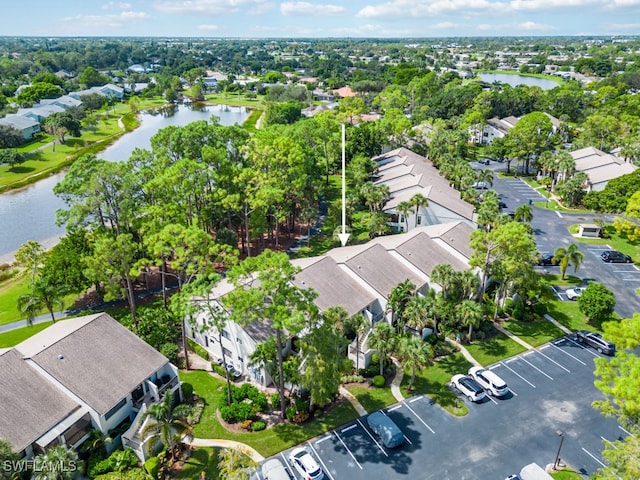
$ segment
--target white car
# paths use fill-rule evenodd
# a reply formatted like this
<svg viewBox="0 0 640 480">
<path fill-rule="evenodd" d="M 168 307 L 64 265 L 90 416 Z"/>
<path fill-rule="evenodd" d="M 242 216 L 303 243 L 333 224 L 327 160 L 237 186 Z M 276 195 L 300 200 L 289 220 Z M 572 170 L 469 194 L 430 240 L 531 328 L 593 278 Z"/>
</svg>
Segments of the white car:
<svg viewBox="0 0 640 480">
<path fill-rule="evenodd" d="M 492 371 L 478 366 L 470 368 L 468 373 L 483 387 L 487 394 L 499 397 L 505 396 L 509 393 L 509 389 L 505 381 Z"/>
<path fill-rule="evenodd" d="M 483 189 L 481 190 L 487 189 L 489 188 L 489 184 L 487 182 L 481 181 L 477 181 L 472 184 L 472 188 L 479 189 Z"/>
<path fill-rule="evenodd" d="M 451 381 L 454 386 L 464 395 L 471 401 L 477 402 L 485 398 L 486 395 L 482 387 L 470 376 L 465 375 L 461 374 L 458 374 L 453 376 Z"/>
<path fill-rule="evenodd" d="M 581 296 L 584 291 L 584 289 L 579 287 L 574 287 L 566 290 L 565 293 L 569 301 L 570 300 L 575 300 L 579 297 Z"/>
<path fill-rule="evenodd" d="M 294 449 L 291 453 L 289 459 L 291 463 L 304 480 L 322 480 L 324 477 L 324 473 L 316 461 L 306 449 L 302 447 Z"/>
</svg>

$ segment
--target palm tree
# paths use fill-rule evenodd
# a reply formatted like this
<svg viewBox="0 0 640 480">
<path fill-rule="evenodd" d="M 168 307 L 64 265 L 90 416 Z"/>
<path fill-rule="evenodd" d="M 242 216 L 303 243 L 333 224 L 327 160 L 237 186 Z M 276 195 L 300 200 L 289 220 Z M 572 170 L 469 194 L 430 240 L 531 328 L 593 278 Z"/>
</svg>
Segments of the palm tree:
<svg viewBox="0 0 640 480">
<path fill-rule="evenodd" d="M 257 344 L 253 353 L 249 357 L 248 367 L 253 368 L 263 369 L 271 378 L 275 382 L 278 368 L 277 370 L 276 338 L 270 337 L 265 341 Z"/>
<path fill-rule="evenodd" d="M 418 223 L 418 219 L 419 209 L 424 207 L 424 208 L 428 207 L 429 202 L 427 198 L 423 194 L 417 193 L 410 198 L 409 202 L 414 208 L 416 217 L 414 226 L 417 227 Z"/>
<path fill-rule="evenodd" d="M 450 264 L 438 264 L 433 269 L 431 273 L 431 280 L 441 286 L 442 288 L 443 297 L 447 300 L 449 300 L 449 296 L 456 283 L 457 277 L 457 273 Z"/>
<path fill-rule="evenodd" d="M 462 299 L 469 299 L 476 295 L 480 285 L 480 281 L 477 274 L 472 270 L 465 270 L 457 273 L 458 281 L 462 290 Z"/>
<path fill-rule="evenodd" d="M 560 269 L 563 281 L 565 278 L 565 274 L 567 269 L 570 264 L 574 266 L 574 272 L 578 271 L 580 265 L 584 259 L 584 255 L 575 243 L 571 243 L 567 248 L 559 247 L 554 253 L 553 262 L 559 264 Z"/>
<path fill-rule="evenodd" d="M 78 456 L 76 452 L 65 445 L 59 445 L 49 449 L 46 453 L 36 456 L 34 460 L 34 467 L 31 480 L 70 480 L 76 477 L 78 469 Z"/>
<path fill-rule="evenodd" d="M 476 175 L 476 179 L 478 182 L 482 182 L 483 187 L 481 188 L 484 192 L 486 184 L 493 186 L 494 178 L 494 172 L 490 169 L 485 169 L 483 170 L 479 170 Z"/>
<path fill-rule="evenodd" d="M 406 390 L 411 391 L 415 378 L 416 369 L 421 369 L 431 364 L 433 357 L 433 351 L 430 345 L 424 342 L 420 336 L 410 335 L 410 336 L 401 338 L 399 345 L 399 355 L 405 368 L 411 369 L 411 377 Z"/>
<path fill-rule="evenodd" d="M 360 340 L 363 334 L 367 335 L 366 334 L 371 327 L 371 323 L 367 317 L 363 314 L 359 314 L 352 317 L 346 320 L 347 327 L 353 331 L 355 331 L 356 355 L 356 373 L 359 369 Z"/>
<path fill-rule="evenodd" d="M 258 465 L 254 460 L 239 449 L 235 449 L 223 448 L 218 454 L 219 464 L 218 462 L 219 478 L 229 480 L 249 480 L 253 472 Z"/>
<path fill-rule="evenodd" d="M 374 327 L 369 337 L 367 342 L 370 347 L 371 348 L 378 351 L 379 357 L 380 375 L 384 375 L 384 360 L 389 352 L 393 350 L 395 343 L 395 331 L 386 321 L 379 321 Z"/>
<path fill-rule="evenodd" d="M 522 204 L 517 207 L 514 212 L 514 221 L 523 221 L 527 223 L 531 223 L 533 216 L 533 211 L 530 205 L 526 204 Z"/>
<path fill-rule="evenodd" d="M 472 300 L 463 300 L 456 308 L 462 326 L 469 327 L 468 337 L 469 343 L 471 340 L 473 327 L 478 327 L 483 317 L 483 307 L 478 303 Z"/>
<path fill-rule="evenodd" d="M 567 152 L 563 150 L 558 152 L 555 154 L 557 167 L 559 173 L 561 174 L 562 180 L 566 180 L 575 170 L 575 161 L 571 155 Z"/>
<path fill-rule="evenodd" d="M 420 333 L 421 330 L 424 326 L 429 315 L 431 304 L 431 299 L 422 295 L 415 295 L 410 299 L 405 308 L 404 315 L 406 321 L 406 325 Z"/>
<path fill-rule="evenodd" d="M 387 301 L 387 311 L 391 311 L 391 319 L 392 323 L 396 323 L 400 331 L 404 328 L 404 311 L 415 290 L 415 285 L 408 279 L 393 288 L 389 294 Z"/>
<path fill-rule="evenodd" d="M 178 405 L 174 407 L 173 402 L 173 392 L 169 391 L 165 395 L 162 403 L 155 404 L 151 405 L 142 418 L 143 423 L 147 418 L 151 421 L 142 429 L 141 436 L 146 444 L 149 454 L 155 448 L 158 442 L 162 443 L 171 456 L 174 452 L 175 442 L 175 438 L 190 432 L 192 427 L 187 420 L 187 415 L 191 412 L 187 405 Z"/>
<path fill-rule="evenodd" d="M 412 208 L 412 204 L 407 201 L 403 201 L 398 203 L 396 207 L 396 212 L 403 216 L 404 218 L 405 224 L 406 226 L 405 231 L 409 231 L 408 221 L 408 217 L 411 212 Z"/>
</svg>

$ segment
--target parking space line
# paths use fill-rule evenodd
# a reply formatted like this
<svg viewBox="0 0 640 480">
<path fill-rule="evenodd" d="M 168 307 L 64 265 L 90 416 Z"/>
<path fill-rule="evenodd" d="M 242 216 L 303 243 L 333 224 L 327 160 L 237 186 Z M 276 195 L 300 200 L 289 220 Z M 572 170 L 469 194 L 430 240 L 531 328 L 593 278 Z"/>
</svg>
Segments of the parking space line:
<svg viewBox="0 0 640 480">
<path fill-rule="evenodd" d="M 329 433 L 329 434 L 322 438 L 316 441 L 315 443 L 318 444 L 322 442 L 331 438 L 331 433 Z M 353 425 L 353 427 L 356 427 L 356 425 Z"/>
<path fill-rule="evenodd" d="M 570 370 L 569 370 L 542 352 L 543 351 L 538 350 L 538 353 L 546 358 L 550 361 L 555 364 L 559 367 L 566 371 L 566 372 L 571 373 Z"/>
<path fill-rule="evenodd" d="M 370 437 L 373 441 L 383 453 L 384 455 L 388 457 L 388 454 L 384 449 L 376 440 L 371 434 L 364 426 L 360 421 L 358 418 L 357 421 L 362 427 L 365 431 Z"/>
<path fill-rule="evenodd" d="M 585 350 L 591 354 L 596 357 L 601 358 L 601 355 L 598 354 L 585 346 L 584 346 L 578 342 L 575 341 L 570 338 L 566 337 L 568 341 L 569 341 L 574 344 Z"/>
<path fill-rule="evenodd" d="M 630 432 L 628 431 L 624 428 L 622 426 L 618 425 L 619 430 L 620 429 L 630 436 L 635 436 Z"/>
<path fill-rule="evenodd" d="M 361 470 L 363 469 L 362 465 L 359 463 L 353 454 L 341 438 L 338 434 L 339 433 L 335 432 L 336 436 L 341 443 L 352 458 Z"/>
<path fill-rule="evenodd" d="M 551 344 L 558 350 L 568 356 L 574 359 L 578 362 L 585 366 L 587 365 L 587 364 L 571 354 L 558 347 L 555 342 Z"/>
<path fill-rule="evenodd" d="M 413 403 L 417 401 L 422 399 L 424 397 L 420 396 L 418 396 L 413 398 L 408 401 L 409 403 Z"/>
<path fill-rule="evenodd" d="M 617 448 L 614 443 L 607 439 L 601 436 L 600 437 L 601 439 L 615 449 L 617 449 Z"/>
<path fill-rule="evenodd" d="M 388 409 L 387 411 L 390 412 L 394 411 L 400 408 L 402 408 L 402 405 L 399 404 L 393 407 Z"/>
<path fill-rule="evenodd" d="M 558 211 L 555 211 L 555 213 L 556 213 L 558 217 L 563 218 L 562 214 Z"/>
<path fill-rule="evenodd" d="M 284 460 L 285 464 L 288 468 L 290 472 L 294 472 L 292 465 L 289 462 L 283 452 L 280 453 Z"/>
<path fill-rule="evenodd" d="M 582 450 L 594 460 L 598 463 L 603 467 L 606 467 L 606 465 L 595 456 L 585 449 L 586 448 L 581 447 Z"/>
<path fill-rule="evenodd" d="M 522 359 L 522 360 L 528 364 L 533 368 L 538 371 L 545 376 L 551 380 L 553 380 L 553 377 L 550 376 L 524 358 L 524 355 Z"/>
<path fill-rule="evenodd" d="M 532 387 L 535 388 L 537 387 L 534 385 L 519 374 L 508 366 L 508 365 L 505 364 L 504 366 L 517 376 L 520 378 Z"/>
<path fill-rule="evenodd" d="M 491 401 L 495 404 L 497 405 L 498 403 L 493 397 L 492 395 L 486 394 L 485 396 Z"/>
<path fill-rule="evenodd" d="M 258 480 L 262 480 L 262 478 L 258 470 L 256 470 L 256 476 Z"/>
<path fill-rule="evenodd" d="M 332 476 L 324 462 L 320 456 L 311 443 L 309 441 L 309 445 L 322 465 L 324 469 L 325 473 L 331 480 L 335 480 L 333 476 Z"/>
<path fill-rule="evenodd" d="M 404 439 L 411 445 L 413 445 L 413 444 L 407 436 L 403 434 Z"/>
<path fill-rule="evenodd" d="M 435 434 L 435 431 L 425 422 L 423 420 L 406 402 L 403 402 L 408 409 L 415 415 L 418 420 L 434 434 Z"/>
<path fill-rule="evenodd" d="M 341 433 L 344 433 L 352 429 L 357 427 L 357 425 L 355 424 L 353 424 L 341 430 Z"/>
</svg>

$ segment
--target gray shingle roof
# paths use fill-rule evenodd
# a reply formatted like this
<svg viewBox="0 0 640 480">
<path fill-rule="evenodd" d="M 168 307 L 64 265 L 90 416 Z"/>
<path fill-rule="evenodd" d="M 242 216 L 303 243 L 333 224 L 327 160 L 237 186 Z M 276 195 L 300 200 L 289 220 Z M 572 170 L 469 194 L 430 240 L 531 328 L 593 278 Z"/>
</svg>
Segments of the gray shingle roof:
<svg viewBox="0 0 640 480">
<path fill-rule="evenodd" d="M 353 278 L 338 266 L 334 259 L 329 257 L 323 257 L 297 274 L 294 283 L 301 288 L 312 288 L 319 295 L 314 302 L 322 311 L 334 306 L 343 306 L 351 317 L 375 301 L 376 297 L 364 288 Z"/>
<path fill-rule="evenodd" d="M 11 349 L 0 355 L 0 437 L 8 441 L 16 452 L 21 451 L 74 411 L 79 405 L 41 375 L 23 359 L 21 354 L 15 349 Z"/>
<path fill-rule="evenodd" d="M 422 271 L 430 275 L 434 267 L 439 264 L 449 264 L 457 271 L 465 271 L 469 266 L 452 254 L 446 251 L 434 240 L 424 233 L 421 233 L 411 238 L 406 242 L 395 249 L 406 259 Z"/>
<path fill-rule="evenodd" d="M 36 126 L 39 126 L 39 122 L 33 118 L 27 117 L 21 115 L 13 114 L 8 114 L 4 118 L 0 118 L 0 124 L 12 126 L 19 130 Z"/>
<path fill-rule="evenodd" d="M 41 368 L 100 414 L 103 414 L 168 362 L 166 358 L 107 314 L 103 313 L 59 322 L 32 337 L 16 347 L 23 355 L 28 356 Z"/>
</svg>

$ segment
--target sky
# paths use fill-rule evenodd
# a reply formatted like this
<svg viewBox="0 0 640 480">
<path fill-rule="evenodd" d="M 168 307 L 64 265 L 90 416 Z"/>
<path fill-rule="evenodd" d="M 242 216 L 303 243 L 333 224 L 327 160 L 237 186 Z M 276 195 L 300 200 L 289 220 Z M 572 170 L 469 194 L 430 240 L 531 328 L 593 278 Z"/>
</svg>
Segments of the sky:
<svg viewBox="0 0 640 480">
<path fill-rule="evenodd" d="M 333 0 L 274 1 L 270 0 L 139 0 L 117 1 L 95 0 L 42 0 L 14 1 L 3 2 L 1 36 L 128 36 L 266 38 L 335 37 L 461 37 L 489 36 L 640 35 L 640 0 Z"/>
</svg>

